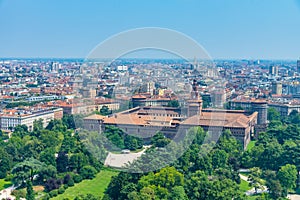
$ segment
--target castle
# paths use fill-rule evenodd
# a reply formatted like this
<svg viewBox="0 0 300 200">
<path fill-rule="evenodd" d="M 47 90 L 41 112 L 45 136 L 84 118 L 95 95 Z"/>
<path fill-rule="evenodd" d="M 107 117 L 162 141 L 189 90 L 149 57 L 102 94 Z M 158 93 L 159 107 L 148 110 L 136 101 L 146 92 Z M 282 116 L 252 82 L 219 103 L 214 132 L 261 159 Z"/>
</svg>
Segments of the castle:
<svg viewBox="0 0 300 200">
<path fill-rule="evenodd" d="M 182 108 L 177 108 L 158 106 L 138 106 L 125 111 L 113 114 L 110 116 L 92 115 L 84 118 L 84 128 L 90 131 L 103 131 L 107 125 L 113 126 L 117 126 L 130 135 L 135 135 L 145 139 L 150 138 L 159 131 L 163 133 L 167 137 L 172 138 L 180 131 L 186 131 L 191 128 L 197 126 L 201 126 L 204 130 L 209 132 L 212 136 L 217 138 L 223 130 L 230 130 L 233 136 L 237 138 L 242 144 L 245 150 L 250 140 L 252 134 L 254 134 L 254 128 L 257 123 L 258 112 L 251 113 L 244 111 L 213 109 L 202 109 L 202 101 L 198 91 L 196 80 L 194 80 L 191 94 L 186 106 Z"/>
</svg>

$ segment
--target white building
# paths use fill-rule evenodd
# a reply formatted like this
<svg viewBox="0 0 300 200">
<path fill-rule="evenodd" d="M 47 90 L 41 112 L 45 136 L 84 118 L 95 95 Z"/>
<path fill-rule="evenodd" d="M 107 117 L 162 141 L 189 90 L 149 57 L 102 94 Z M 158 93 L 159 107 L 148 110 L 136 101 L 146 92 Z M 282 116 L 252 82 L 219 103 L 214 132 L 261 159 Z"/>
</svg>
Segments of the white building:
<svg viewBox="0 0 300 200">
<path fill-rule="evenodd" d="M 11 111 L 10 112 L 2 113 L 0 116 L 0 129 L 3 130 L 13 130 L 16 126 L 21 125 L 25 125 L 27 126 L 29 131 L 33 131 L 33 124 L 35 120 L 43 119 L 43 126 L 46 127 L 49 123 L 50 121 L 54 119 L 61 118 L 63 110 L 60 108 L 50 108 L 48 109 L 38 110 L 30 112 L 31 111 L 19 111 L 15 112 Z"/>
</svg>

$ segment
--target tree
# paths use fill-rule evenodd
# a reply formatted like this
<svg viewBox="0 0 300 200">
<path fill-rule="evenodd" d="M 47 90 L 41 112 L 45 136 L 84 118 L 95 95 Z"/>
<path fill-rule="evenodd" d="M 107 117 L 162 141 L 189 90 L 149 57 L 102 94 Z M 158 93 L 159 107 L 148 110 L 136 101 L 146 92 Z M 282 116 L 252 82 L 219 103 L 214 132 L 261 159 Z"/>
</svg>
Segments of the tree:
<svg viewBox="0 0 300 200">
<path fill-rule="evenodd" d="M 59 152 L 57 157 L 56 159 L 56 163 L 57 171 L 60 172 L 66 172 L 67 170 L 67 166 L 68 168 L 69 162 L 68 155 L 64 152 Z"/>
<path fill-rule="evenodd" d="M 79 172 L 80 175 L 85 179 L 93 179 L 95 176 L 97 172 L 97 170 L 93 167 L 88 165 L 83 167 L 82 167 Z"/>
<path fill-rule="evenodd" d="M 40 161 L 45 163 L 47 165 L 57 166 L 56 165 L 55 150 L 52 148 L 48 148 L 46 149 L 45 149 L 41 152 L 40 157 Z"/>
<path fill-rule="evenodd" d="M 12 165 L 12 157 L 7 153 L 5 149 L 2 149 L 0 146 L 0 179 L 5 178 L 7 174 L 7 172 L 11 169 Z"/>
<path fill-rule="evenodd" d="M 51 178 L 47 180 L 45 184 L 45 190 L 48 192 L 59 188 L 62 183 L 63 182 L 59 179 Z"/>
<path fill-rule="evenodd" d="M 188 198 L 183 187 L 181 186 L 175 186 L 172 190 L 170 194 L 169 193 L 169 198 L 167 199 L 174 200 L 188 200 Z"/>
<path fill-rule="evenodd" d="M 31 158 L 17 164 L 12 170 L 12 173 L 15 175 L 13 179 L 14 184 L 17 185 L 24 184 L 26 180 L 34 181 L 33 180 L 36 174 L 37 176 L 38 174 L 45 165 L 45 164 L 33 158 Z"/>
<path fill-rule="evenodd" d="M 13 136 L 17 136 L 21 138 L 25 137 L 24 136 L 29 134 L 28 129 L 29 128 L 25 125 L 17 125 L 14 129 Z"/>
<path fill-rule="evenodd" d="M 67 126 L 64 124 L 62 120 L 54 119 L 55 120 L 51 120 L 47 126 L 46 129 L 54 131 L 65 132 L 67 130 Z"/>
<path fill-rule="evenodd" d="M 84 166 L 88 164 L 88 162 L 86 156 L 82 153 L 78 153 L 71 155 L 71 156 L 69 160 L 69 165 L 70 171 L 76 170 L 77 172 Z"/>
<path fill-rule="evenodd" d="M 40 118 L 40 119 L 34 121 L 33 124 L 33 131 L 36 132 L 37 132 L 43 129 L 43 119 Z"/>
<path fill-rule="evenodd" d="M 64 124 L 65 125 L 66 125 L 68 129 L 74 129 L 76 128 L 75 124 L 74 117 L 73 115 L 64 115 L 62 120 Z"/>
<path fill-rule="evenodd" d="M 279 144 L 277 140 L 273 138 L 271 141 L 267 142 L 266 142 L 265 146 L 262 147 L 263 151 L 259 156 L 259 154 L 257 155 L 253 154 L 253 156 L 257 156 L 257 159 L 256 166 L 258 166 L 262 169 L 265 169 L 278 170 L 279 167 L 282 162 L 281 160 L 283 152 L 282 146 Z"/>
<path fill-rule="evenodd" d="M 125 148 L 130 150 L 134 150 L 139 149 L 143 147 L 143 140 L 140 138 L 135 137 L 130 135 L 125 134 L 124 143 Z"/>
<path fill-rule="evenodd" d="M 280 182 L 282 186 L 283 186 L 287 189 L 295 189 L 296 185 L 297 175 L 298 174 L 296 166 L 294 165 L 287 164 L 287 165 L 281 167 L 277 175 Z"/>
<path fill-rule="evenodd" d="M 57 170 L 54 166 L 50 165 L 48 165 L 43 167 L 42 167 L 38 174 L 37 180 L 41 183 L 43 184 L 46 180 L 51 178 L 55 178 L 57 174 Z"/>
<path fill-rule="evenodd" d="M 26 200 L 35 200 L 34 192 L 33 189 L 32 182 L 30 181 L 25 182 L 27 183 L 26 192 Z"/>
<path fill-rule="evenodd" d="M 64 138 L 63 134 L 60 132 L 45 130 L 41 130 L 40 133 L 40 139 L 43 144 L 46 148 L 53 148 L 57 151 L 58 151 L 61 145 Z"/>
<path fill-rule="evenodd" d="M 108 107 L 109 106 L 104 106 L 106 105 L 102 106 L 100 110 L 100 114 L 104 116 L 111 114 L 111 112 Z"/>
<path fill-rule="evenodd" d="M 226 164 L 228 159 L 228 154 L 223 150 L 217 150 L 213 152 L 212 159 L 212 164 L 215 169 L 220 168 L 221 168 L 225 167 Z"/>
<path fill-rule="evenodd" d="M 280 113 L 274 108 L 269 108 L 268 111 L 268 116 L 267 117 L 269 121 L 280 120 Z"/>
<path fill-rule="evenodd" d="M 134 183 L 129 183 L 126 185 L 121 189 L 119 199 L 127 199 L 129 194 L 132 192 L 137 191 L 137 185 Z"/>
<path fill-rule="evenodd" d="M 256 167 L 255 168 L 251 168 L 250 171 L 251 172 L 248 178 L 249 184 L 249 186 L 254 187 L 256 195 L 258 190 L 259 189 L 263 189 L 261 177 L 262 173 L 260 169 Z"/>
<path fill-rule="evenodd" d="M 164 147 L 168 144 L 169 144 L 171 140 L 167 138 L 162 134 L 164 133 L 159 132 L 151 138 L 151 141 L 154 147 Z"/>
<path fill-rule="evenodd" d="M 179 107 L 180 106 L 178 100 L 172 100 L 168 102 L 167 107 Z"/>
<path fill-rule="evenodd" d="M 112 179 L 105 193 L 109 196 L 110 199 L 114 200 L 118 200 L 120 196 L 124 196 L 124 190 L 122 195 L 121 193 L 121 190 L 126 187 L 126 185 L 130 184 L 131 183 L 137 183 L 138 179 L 140 176 L 141 175 L 137 174 L 136 175 L 124 172 L 120 172 L 117 176 L 112 177 Z M 130 193 L 132 196 L 136 196 L 134 194 Z"/>
</svg>

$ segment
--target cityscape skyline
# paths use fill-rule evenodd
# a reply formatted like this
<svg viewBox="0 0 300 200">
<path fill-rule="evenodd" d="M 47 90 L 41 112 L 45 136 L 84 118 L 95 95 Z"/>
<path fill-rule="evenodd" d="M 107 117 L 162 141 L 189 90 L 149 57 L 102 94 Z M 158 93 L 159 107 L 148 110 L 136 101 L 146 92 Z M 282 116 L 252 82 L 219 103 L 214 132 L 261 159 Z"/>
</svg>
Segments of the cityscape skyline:
<svg viewBox="0 0 300 200">
<path fill-rule="evenodd" d="M 41 3 L 32 1 L 12 1 L 2 0 L 0 4 L 0 25 L 4 28 L 1 34 L 0 43 L 2 47 L 0 51 L 0 57 L 19 58 L 84 58 L 97 45 L 108 37 L 130 29 L 146 27 L 159 27 L 176 30 L 193 38 L 206 49 L 213 59 L 283 59 L 294 60 L 300 57 L 298 48 L 300 44 L 298 37 L 300 33 L 300 2 L 295 0 L 280 1 L 275 4 L 271 1 L 251 1 L 247 0 L 242 2 L 234 0 L 226 1 L 198 1 L 194 0 L 182 1 L 155 1 L 141 3 L 135 0 L 129 1 L 104 1 L 98 2 L 94 1 L 84 4 L 77 1 L 73 3 L 55 1 Z"/>
</svg>

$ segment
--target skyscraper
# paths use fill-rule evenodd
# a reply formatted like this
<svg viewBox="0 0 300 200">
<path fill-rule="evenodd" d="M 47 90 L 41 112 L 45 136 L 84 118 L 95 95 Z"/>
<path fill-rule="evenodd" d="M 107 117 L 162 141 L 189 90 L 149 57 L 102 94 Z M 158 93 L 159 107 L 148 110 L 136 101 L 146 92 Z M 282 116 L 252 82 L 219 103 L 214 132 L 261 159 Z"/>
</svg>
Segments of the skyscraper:
<svg viewBox="0 0 300 200">
<path fill-rule="evenodd" d="M 278 82 L 273 82 L 272 85 L 272 94 L 281 95 L 282 95 L 282 83 Z"/>
<path fill-rule="evenodd" d="M 278 66 L 270 66 L 269 69 L 269 75 L 273 75 L 277 76 L 278 74 Z"/>
<path fill-rule="evenodd" d="M 297 72 L 300 73 L 300 59 L 298 60 L 297 61 Z"/>
</svg>

